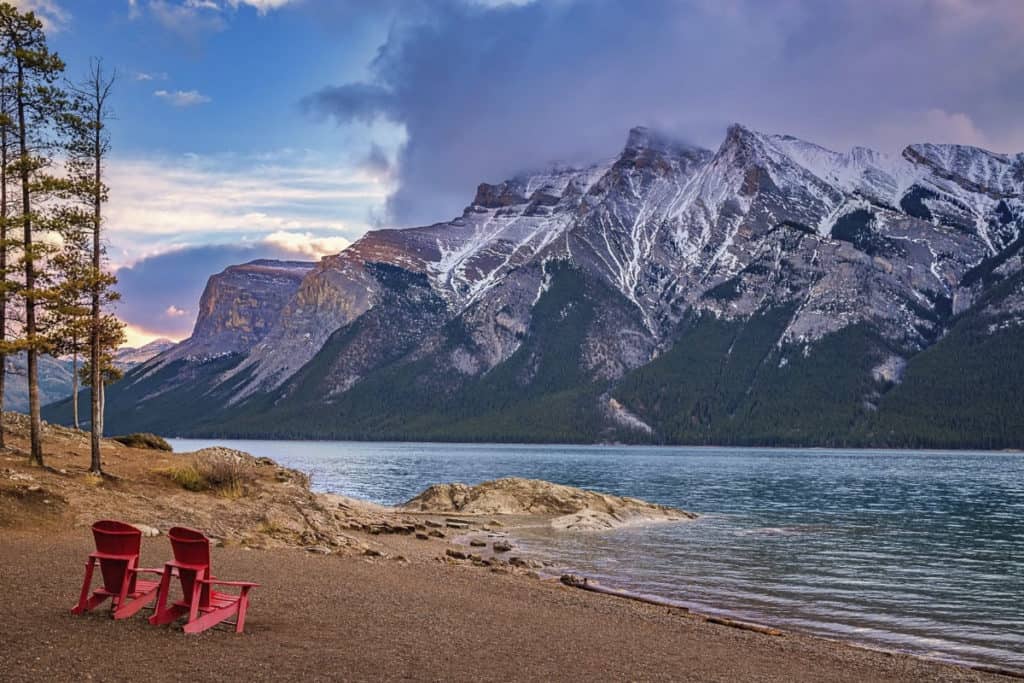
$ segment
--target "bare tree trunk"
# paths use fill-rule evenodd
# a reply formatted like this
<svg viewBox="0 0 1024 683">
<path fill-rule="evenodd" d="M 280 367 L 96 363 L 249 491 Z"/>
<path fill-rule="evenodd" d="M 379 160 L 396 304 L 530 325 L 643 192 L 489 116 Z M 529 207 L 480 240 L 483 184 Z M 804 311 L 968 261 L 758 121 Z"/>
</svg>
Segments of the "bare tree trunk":
<svg viewBox="0 0 1024 683">
<path fill-rule="evenodd" d="M 8 138 L 8 127 L 5 121 L 0 130 L 0 276 L 3 280 L 0 289 L 0 349 L 6 340 L 7 306 L 7 295 L 6 286 L 8 277 L 7 268 L 8 253 L 7 234 L 8 200 L 7 196 Z M 6 354 L 0 351 L 0 448 L 5 448 L 5 430 L 3 414 L 6 372 Z M 0 116 L 5 115 L 7 108 L 7 85 L 6 72 L 0 80 Z"/>
<path fill-rule="evenodd" d="M 104 151 L 102 132 L 106 96 L 112 83 L 104 85 L 101 63 L 96 63 L 91 77 L 95 107 L 95 117 L 93 135 L 93 161 L 94 165 L 92 258 L 93 282 L 91 289 L 91 336 L 90 340 L 91 384 L 91 459 L 90 472 L 102 474 L 101 441 L 103 430 L 103 408 L 104 392 L 101 362 L 101 254 L 102 162 Z"/>
<path fill-rule="evenodd" d="M 78 354 L 77 350 L 73 354 L 73 362 L 72 366 L 73 370 L 73 391 L 72 395 L 73 421 L 74 429 L 78 430 L 80 428 L 79 421 L 78 398 Z"/>
<path fill-rule="evenodd" d="M 99 387 L 99 399 L 98 403 L 99 407 L 98 416 L 97 428 L 95 432 L 101 438 L 103 434 L 104 430 L 105 406 L 105 383 L 101 380 Z"/>
<path fill-rule="evenodd" d="M 19 59 L 17 67 L 17 101 L 19 148 L 21 161 L 19 165 L 22 197 L 22 210 L 24 262 L 25 310 L 25 337 L 28 342 L 27 357 L 28 388 L 30 416 L 31 461 L 40 466 L 44 465 L 41 437 L 42 433 L 38 375 L 38 351 L 35 347 L 37 340 L 35 282 L 36 278 L 32 236 L 29 153 L 26 127 L 24 66 Z"/>
</svg>

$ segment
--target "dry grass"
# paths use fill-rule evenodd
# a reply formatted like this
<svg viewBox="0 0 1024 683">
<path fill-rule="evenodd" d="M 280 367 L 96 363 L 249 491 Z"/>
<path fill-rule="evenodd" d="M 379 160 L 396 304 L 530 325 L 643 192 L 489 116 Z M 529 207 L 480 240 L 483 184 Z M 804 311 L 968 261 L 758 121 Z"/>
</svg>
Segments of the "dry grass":
<svg viewBox="0 0 1024 683">
<path fill-rule="evenodd" d="M 97 487 L 102 486 L 104 482 L 103 477 L 99 475 L 92 473 L 87 473 L 84 478 L 85 483 L 90 486 Z"/>
<path fill-rule="evenodd" d="M 247 463 L 228 457 L 201 460 L 178 467 L 167 468 L 161 472 L 184 489 L 195 492 L 211 491 L 228 498 L 241 498 L 255 481 L 255 476 L 251 468 Z"/>
</svg>

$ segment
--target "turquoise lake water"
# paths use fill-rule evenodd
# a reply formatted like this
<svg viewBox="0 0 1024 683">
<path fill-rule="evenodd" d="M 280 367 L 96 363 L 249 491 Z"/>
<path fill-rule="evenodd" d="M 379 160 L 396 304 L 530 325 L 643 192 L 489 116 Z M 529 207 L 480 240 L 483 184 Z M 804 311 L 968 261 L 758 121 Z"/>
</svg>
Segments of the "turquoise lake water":
<svg viewBox="0 0 1024 683">
<path fill-rule="evenodd" d="M 558 559 L 563 568 L 596 577 L 604 583 L 673 599 L 708 612 L 719 612 L 758 622 L 943 659 L 1024 669 L 1024 455 L 1018 453 L 870 451 L 709 448 L 193 440 L 171 440 L 177 452 L 215 444 L 240 449 L 310 473 L 315 488 L 389 504 L 404 502 L 432 483 L 458 481 L 472 484 L 503 476 L 527 477 L 640 498 L 702 513 L 696 522 L 631 528 L 596 534 L 529 533 L 521 539 L 527 550 Z"/>
</svg>

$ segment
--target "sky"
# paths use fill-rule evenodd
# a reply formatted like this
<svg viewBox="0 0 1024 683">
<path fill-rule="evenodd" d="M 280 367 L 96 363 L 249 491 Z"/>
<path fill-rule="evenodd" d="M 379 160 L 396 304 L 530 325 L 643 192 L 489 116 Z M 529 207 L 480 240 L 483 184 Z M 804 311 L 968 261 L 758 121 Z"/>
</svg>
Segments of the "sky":
<svg viewBox="0 0 1024 683">
<path fill-rule="evenodd" d="M 258 258 L 316 259 L 340 251 L 374 227 L 401 227 L 445 221 L 461 213 L 480 182 L 493 182 L 551 163 L 586 163 L 616 155 L 632 126 L 648 125 L 713 150 L 733 121 L 767 132 L 789 133 L 841 151 L 857 144 L 895 153 L 907 144 L 926 141 L 971 144 L 1006 153 L 1024 152 L 1024 2 L 1015 0 L 328 0 L 16 0 L 42 17 L 52 46 L 64 58 L 71 81 L 84 77 L 91 57 L 117 72 L 111 128 L 113 151 L 108 168 L 107 250 L 123 296 L 118 308 L 134 345 L 161 336 L 179 339 L 189 336 L 205 280 L 228 265 Z"/>
</svg>

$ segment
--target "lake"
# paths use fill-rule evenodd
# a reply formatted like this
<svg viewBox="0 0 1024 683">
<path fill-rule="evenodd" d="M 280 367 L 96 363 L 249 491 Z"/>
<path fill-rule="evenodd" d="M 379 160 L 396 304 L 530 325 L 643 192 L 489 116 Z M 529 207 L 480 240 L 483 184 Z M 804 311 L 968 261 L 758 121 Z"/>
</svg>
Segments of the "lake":
<svg viewBox="0 0 1024 683">
<path fill-rule="evenodd" d="M 522 539 L 526 550 L 558 559 L 563 568 L 596 577 L 607 584 L 673 599 L 696 608 L 801 631 L 960 662 L 992 664 L 1024 669 L 1024 455 L 1018 453 L 842 450 L 263 441 L 173 439 L 176 452 L 217 444 L 264 456 L 312 475 L 314 488 L 389 504 L 404 502 L 432 483 L 459 481 L 472 484 L 503 476 L 527 477 L 640 498 L 702 513 L 694 523 L 649 526 L 596 534 L 531 533 Z"/>
</svg>

